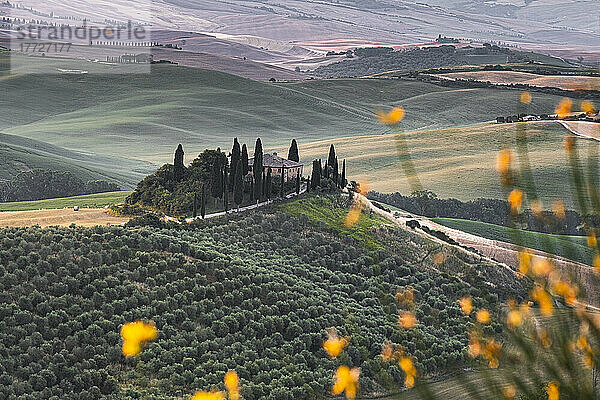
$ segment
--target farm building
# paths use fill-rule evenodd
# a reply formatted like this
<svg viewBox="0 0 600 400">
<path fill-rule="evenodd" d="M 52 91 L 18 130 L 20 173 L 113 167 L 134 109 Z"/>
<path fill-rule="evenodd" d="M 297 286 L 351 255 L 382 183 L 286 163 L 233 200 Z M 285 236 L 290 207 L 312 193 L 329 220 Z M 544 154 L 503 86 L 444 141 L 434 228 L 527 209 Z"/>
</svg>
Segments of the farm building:
<svg viewBox="0 0 600 400">
<path fill-rule="evenodd" d="M 283 171 L 285 181 L 295 180 L 298 175 L 302 176 L 303 170 L 303 164 L 280 157 L 275 153 L 265 153 L 263 156 L 263 166 L 266 175 L 270 167 L 272 175 L 281 175 L 282 171 Z M 250 174 L 252 175 L 254 158 L 249 159 Z"/>
</svg>

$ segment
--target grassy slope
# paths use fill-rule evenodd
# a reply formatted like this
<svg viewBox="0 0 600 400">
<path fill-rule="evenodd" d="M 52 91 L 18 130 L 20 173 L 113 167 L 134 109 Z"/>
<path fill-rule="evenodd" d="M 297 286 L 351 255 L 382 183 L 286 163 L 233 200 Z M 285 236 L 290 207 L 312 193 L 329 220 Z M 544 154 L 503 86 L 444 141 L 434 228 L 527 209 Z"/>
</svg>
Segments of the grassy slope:
<svg viewBox="0 0 600 400">
<path fill-rule="evenodd" d="M 35 201 L 14 202 L 6 203 L 0 203 L 0 212 L 9 211 L 22 211 L 48 209 L 57 209 L 68 208 L 76 206 L 83 208 L 101 208 L 107 205 L 122 203 L 131 192 L 125 191 L 120 192 L 113 192 L 78 196 L 63 198 L 51 199 Z"/>
<path fill-rule="evenodd" d="M 356 239 L 367 248 L 372 250 L 382 248 L 381 244 L 373 235 L 371 230 L 378 226 L 391 224 L 388 220 L 376 214 L 370 216 L 364 213 L 361 214 L 356 224 L 350 227 L 345 226 L 344 221 L 347 215 L 347 210 L 342 208 L 335 207 L 333 199 L 326 197 L 310 197 L 308 198 L 284 204 L 280 206 L 281 210 L 291 215 L 296 216 L 303 214 L 309 217 L 312 223 L 317 223 L 322 220 L 326 227 L 334 230 L 342 236 L 348 235 Z"/>
<path fill-rule="evenodd" d="M 425 83 L 396 80 L 358 80 L 350 79 L 271 84 L 253 81 L 213 71 L 158 64 L 151 74 L 23 75 L 9 75 L 0 79 L 0 88 L 5 94 L 0 101 L 0 106 L 5 111 L 0 117 L 0 132 L 24 136 L 70 149 L 162 162 L 171 159 L 171 153 L 178 143 L 186 145 L 188 159 L 205 148 L 219 145 L 229 149 L 231 137 L 238 136 L 242 141 L 253 143 L 256 136 L 260 135 L 266 147 L 287 144 L 293 136 L 301 142 L 360 134 L 378 134 L 386 131 L 374 121 L 373 110 L 401 104 L 408 110 L 405 126 L 409 130 L 467 125 L 489 120 L 499 115 L 514 114 L 516 105 L 516 92 L 490 89 L 454 90 Z M 536 112 L 548 112 L 559 100 L 555 95 L 537 98 L 533 106 Z M 102 71 L 101 65 L 75 60 L 63 60 L 63 68 Z M 34 63 L 42 63 L 42 58 L 27 60 Z M 49 60 L 54 67 L 58 60 Z"/>
<path fill-rule="evenodd" d="M 493 198 L 504 198 L 505 194 L 500 186 L 495 166 L 496 152 L 507 146 L 514 148 L 517 129 L 526 129 L 530 152 L 530 159 L 538 192 L 547 207 L 551 204 L 551 199 L 564 196 L 571 191 L 566 157 L 562 143 L 567 131 L 557 123 L 540 123 L 489 125 L 408 133 L 403 134 L 422 185 L 438 194 L 442 198 L 455 198 L 466 200 L 482 197 Z M 326 158 L 325 150 L 330 143 L 334 143 L 339 159 L 347 159 L 348 175 L 351 179 L 366 180 L 372 189 L 382 192 L 400 191 L 407 194 L 411 192 L 397 154 L 397 135 L 381 135 L 377 136 L 353 137 L 300 145 L 300 154 L 305 163 L 315 158 Z M 582 156 L 586 158 L 589 151 L 598 147 L 597 142 L 580 138 L 576 140 Z M 565 201 L 569 207 L 573 207 L 573 199 L 566 196 Z"/>
<path fill-rule="evenodd" d="M 572 260 L 590 265 L 593 257 L 593 252 L 586 246 L 586 237 L 547 234 L 513 229 L 492 224 L 475 221 L 445 218 L 434 218 L 433 221 L 445 226 L 490 239 L 513 243 L 558 255 Z"/>
</svg>

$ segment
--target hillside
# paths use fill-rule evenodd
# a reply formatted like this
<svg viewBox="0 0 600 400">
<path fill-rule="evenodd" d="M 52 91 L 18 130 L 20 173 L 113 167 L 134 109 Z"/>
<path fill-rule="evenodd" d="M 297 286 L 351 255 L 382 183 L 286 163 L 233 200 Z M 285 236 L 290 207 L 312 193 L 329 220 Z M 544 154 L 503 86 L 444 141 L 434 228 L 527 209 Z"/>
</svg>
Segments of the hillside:
<svg viewBox="0 0 600 400">
<path fill-rule="evenodd" d="M 570 184 L 568 164 L 563 146 L 564 137 L 571 134 L 557 122 L 537 122 L 531 123 L 474 126 L 470 127 L 403 133 L 411 157 L 415 164 L 417 174 L 424 188 L 433 191 L 441 198 L 456 198 L 464 201 L 479 198 L 505 198 L 495 167 L 497 152 L 507 146 L 515 148 L 517 129 L 524 129 L 527 135 L 534 180 L 537 186 L 537 192 L 547 208 L 557 196 L 563 199 L 568 208 L 573 208 L 574 202 Z M 339 156 L 347 159 L 348 175 L 359 181 L 366 181 L 371 189 L 381 192 L 400 192 L 408 196 L 411 191 L 398 158 L 396 135 L 390 135 L 351 137 L 300 145 L 300 154 L 305 162 L 321 155 L 322 148 L 333 143 Z M 595 141 L 576 138 L 581 154 L 585 156 L 599 144 Z"/>
<path fill-rule="evenodd" d="M 521 299 L 527 294 L 523 285 L 510 271 L 475 260 L 452 248 L 444 248 L 414 233 L 382 225 L 382 219 L 362 214 L 359 230 L 341 233 L 343 213 L 325 224 L 316 215 L 345 209 L 345 200 L 323 197 L 302 199 L 291 208 L 301 210 L 305 207 L 309 215 L 292 216 L 273 209 L 226 220 L 199 223 L 190 229 L 120 228 L 16 228 L 0 230 L 0 311 L 4 317 L 0 322 L 3 359 L 0 392 L 7 397 L 71 396 L 78 392 L 79 397 L 133 399 L 144 395 L 163 400 L 219 385 L 226 370 L 234 367 L 240 376 L 244 399 L 310 398 L 328 393 L 335 363 L 320 348 L 327 328 L 335 327 L 341 335 L 350 335 L 350 344 L 342 362 L 361 367 L 361 393 L 382 393 L 382 380 L 402 382 L 401 371 L 378 362 L 382 346 L 387 339 L 403 345 L 415 358 L 419 370 L 428 375 L 466 363 L 469 317 L 462 314 L 456 300 L 469 293 L 476 306 L 498 311 L 496 304 L 510 297 Z M 139 318 L 155 321 L 160 336 L 135 360 L 127 360 L 121 355 L 119 329 L 124 322 Z M 410 331 L 397 326 L 396 290 L 414 289 L 418 326 Z M 432 252 L 445 251 L 448 259 L 441 265 L 432 263 Z M 366 237 L 380 246 L 376 254 L 362 246 Z M 501 327 L 495 322 L 485 330 L 496 331 Z M 32 345 L 22 351 L 23 339 Z"/>
<path fill-rule="evenodd" d="M 204 148 L 217 147 L 228 148 L 232 135 L 248 143 L 259 135 L 267 147 L 287 144 L 292 137 L 301 143 L 328 138 L 387 133 L 373 118 L 374 110 L 402 104 L 408 112 L 403 126 L 408 130 L 443 128 L 468 125 L 491 120 L 497 116 L 515 114 L 516 91 L 485 88 L 471 89 L 445 88 L 428 83 L 402 80 L 312 80 L 294 83 L 265 83 L 207 70 L 166 65 L 154 65 L 151 74 L 102 74 L 112 71 L 110 66 L 76 60 L 30 58 L 26 60 L 30 66 L 50 64 L 54 72 L 59 64 L 68 69 L 86 70 L 91 72 L 83 75 L 63 74 L 10 75 L 0 80 L 0 89 L 5 94 L 0 102 L 5 111 L 0 117 L 0 132 L 30 138 L 64 148 L 81 152 L 160 163 L 167 161 L 179 142 L 185 145 L 189 161 Z M 560 99 L 556 96 L 539 94 L 532 105 L 532 112 L 543 113 L 553 109 Z"/>
</svg>

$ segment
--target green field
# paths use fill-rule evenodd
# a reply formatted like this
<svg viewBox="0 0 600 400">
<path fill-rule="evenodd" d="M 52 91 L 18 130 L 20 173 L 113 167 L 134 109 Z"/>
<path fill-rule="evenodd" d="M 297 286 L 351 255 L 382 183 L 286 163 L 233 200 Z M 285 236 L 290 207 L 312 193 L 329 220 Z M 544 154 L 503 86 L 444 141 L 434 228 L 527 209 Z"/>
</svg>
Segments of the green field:
<svg viewBox="0 0 600 400">
<path fill-rule="evenodd" d="M 483 125 L 469 127 L 406 133 L 402 134 L 421 183 L 425 189 L 433 190 L 440 198 L 455 198 L 462 200 L 481 198 L 506 198 L 495 168 L 496 157 L 499 150 L 505 147 L 515 148 L 517 129 L 524 129 L 527 136 L 533 175 L 537 190 L 547 208 L 554 198 L 562 198 L 570 209 L 574 206 L 568 165 L 563 143 L 567 130 L 553 121 L 521 124 Z M 347 159 L 348 176 L 355 180 L 367 181 L 371 189 L 381 192 L 400 192 L 408 195 L 412 190 L 406 179 L 398 156 L 397 145 L 398 135 L 351 137 L 300 145 L 300 154 L 305 164 L 314 158 L 326 158 L 325 149 L 333 142 L 339 159 Z M 581 158 L 587 161 L 588 151 L 598 149 L 598 142 L 577 137 Z"/>
<path fill-rule="evenodd" d="M 32 201 L 0 203 L 0 212 L 11 211 L 22 211 L 46 209 L 55 209 L 70 208 L 76 206 L 83 208 L 101 208 L 110 205 L 121 203 L 132 192 L 124 191 L 119 192 L 112 192 L 61 198 Z"/>
<path fill-rule="evenodd" d="M 429 129 L 469 125 L 493 119 L 498 115 L 516 114 L 518 92 L 509 90 L 485 89 L 451 89 L 422 82 L 391 79 L 363 79 L 315 80 L 293 83 L 263 83 L 213 71 L 170 65 L 154 65 L 151 74 L 103 74 L 109 67 L 84 61 L 29 58 L 28 63 L 51 63 L 52 67 L 89 70 L 87 75 L 57 74 L 19 74 L 3 76 L 0 80 L 1 99 L 0 132 L 34 139 L 63 148 L 87 153 L 162 163 L 169 160 L 178 143 L 184 144 L 188 161 L 207 147 L 229 148 L 233 137 L 238 136 L 242 142 L 252 143 L 260 135 L 266 148 L 287 144 L 292 137 L 303 143 L 327 138 L 388 133 L 373 119 L 373 111 L 400 104 L 408 110 L 404 124 L 406 130 Z M 538 95 L 532 105 L 532 111 L 539 113 L 550 112 L 560 99 L 551 95 Z"/>
<path fill-rule="evenodd" d="M 543 251 L 563 257 L 582 263 L 590 265 L 594 254 L 587 246 L 586 237 L 548 234 L 514 229 L 487 223 L 475 221 L 445 218 L 434 218 L 433 221 L 445 226 L 489 239 L 507 242 L 538 250 Z"/>
</svg>

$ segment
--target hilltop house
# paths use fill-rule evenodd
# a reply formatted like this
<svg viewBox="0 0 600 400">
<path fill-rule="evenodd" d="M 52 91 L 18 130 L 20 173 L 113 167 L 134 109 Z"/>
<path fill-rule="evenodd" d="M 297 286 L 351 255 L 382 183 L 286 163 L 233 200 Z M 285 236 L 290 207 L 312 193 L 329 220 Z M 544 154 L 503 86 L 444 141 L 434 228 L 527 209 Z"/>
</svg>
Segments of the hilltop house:
<svg viewBox="0 0 600 400">
<path fill-rule="evenodd" d="M 263 166 L 266 175 L 270 167 L 272 175 L 281 175 L 282 171 L 283 171 L 285 182 L 295 180 L 298 175 L 302 176 L 303 170 L 303 164 L 280 157 L 275 153 L 265 153 L 263 156 Z M 253 173 L 253 166 L 254 158 L 249 158 L 249 174 Z"/>
</svg>

